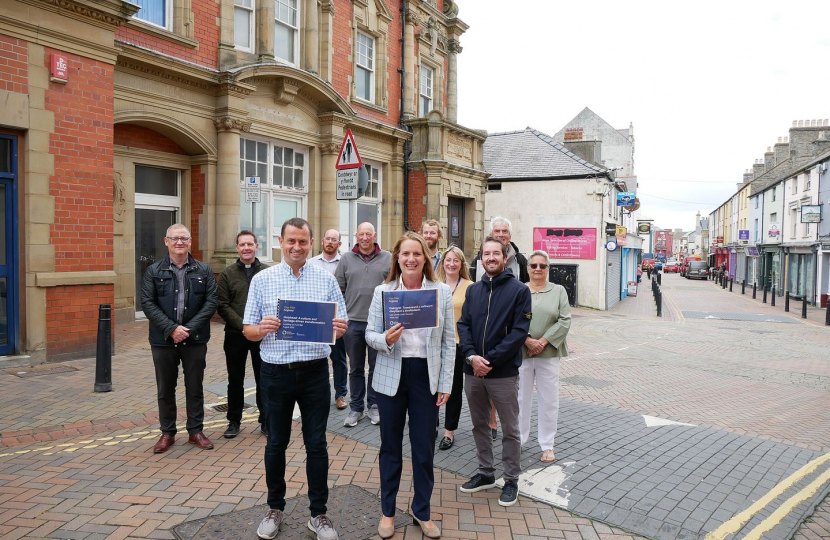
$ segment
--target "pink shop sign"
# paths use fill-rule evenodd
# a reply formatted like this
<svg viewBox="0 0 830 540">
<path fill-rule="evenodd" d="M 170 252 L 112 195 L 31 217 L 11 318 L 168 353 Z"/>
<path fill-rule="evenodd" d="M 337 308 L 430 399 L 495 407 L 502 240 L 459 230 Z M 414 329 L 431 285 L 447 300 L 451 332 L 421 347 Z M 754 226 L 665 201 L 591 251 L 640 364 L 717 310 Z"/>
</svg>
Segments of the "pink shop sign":
<svg viewBox="0 0 830 540">
<path fill-rule="evenodd" d="M 597 228 L 534 228 L 533 241 L 533 250 L 544 250 L 552 259 L 596 259 L 597 233 Z"/>
</svg>

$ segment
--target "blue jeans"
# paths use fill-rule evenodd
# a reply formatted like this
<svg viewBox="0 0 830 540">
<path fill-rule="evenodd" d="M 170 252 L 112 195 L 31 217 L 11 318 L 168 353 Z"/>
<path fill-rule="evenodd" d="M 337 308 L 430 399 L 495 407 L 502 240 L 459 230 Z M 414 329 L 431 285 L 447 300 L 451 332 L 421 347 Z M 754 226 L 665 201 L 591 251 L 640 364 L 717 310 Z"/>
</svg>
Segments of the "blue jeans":
<svg viewBox="0 0 830 540">
<path fill-rule="evenodd" d="M 429 373 L 426 358 L 402 358 L 400 384 L 394 396 L 377 393 L 377 401 L 381 421 L 380 425 L 381 445 L 379 459 L 382 511 L 384 516 L 393 517 L 396 511 L 396 498 L 399 488 L 402 469 L 402 451 L 403 435 L 408 413 L 409 421 L 409 439 L 412 452 L 412 460 L 414 495 L 411 505 L 413 515 L 422 521 L 430 520 L 430 500 L 434 485 L 434 472 L 433 461 L 439 408 L 436 404 L 437 396 L 430 392 Z"/>
<path fill-rule="evenodd" d="M 330 357 L 332 365 L 334 382 L 335 398 L 344 397 L 347 395 L 348 367 L 346 352 L 345 342 L 343 337 L 337 339 L 335 344 L 331 348 L 331 352 Z"/>
<path fill-rule="evenodd" d="M 260 374 L 261 394 L 267 413 L 266 418 L 268 433 L 264 456 L 269 508 L 283 511 L 285 507 L 286 484 L 285 480 L 286 458 L 286 449 L 290 441 L 294 406 L 298 403 L 302 420 L 303 441 L 306 449 L 306 469 L 311 516 L 325 514 L 328 495 L 327 481 L 329 465 L 326 435 L 326 429 L 330 406 L 331 392 L 327 359 L 323 358 L 291 370 L 287 365 L 271 364 L 263 361 Z"/>
</svg>

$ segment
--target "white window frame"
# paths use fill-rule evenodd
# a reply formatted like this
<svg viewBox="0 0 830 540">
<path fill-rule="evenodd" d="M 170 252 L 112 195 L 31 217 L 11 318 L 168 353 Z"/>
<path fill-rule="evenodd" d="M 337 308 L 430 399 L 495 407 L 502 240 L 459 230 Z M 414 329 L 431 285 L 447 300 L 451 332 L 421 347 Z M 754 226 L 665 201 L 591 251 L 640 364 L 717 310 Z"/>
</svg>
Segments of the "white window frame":
<svg viewBox="0 0 830 540">
<path fill-rule="evenodd" d="M 357 200 L 340 201 L 340 219 L 339 228 L 343 244 L 342 251 L 351 250 L 355 244 L 355 236 L 357 225 L 357 204 L 375 205 L 377 210 L 376 228 L 377 242 L 380 246 L 382 237 L 382 223 L 383 179 L 384 169 L 383 164 L 370 160 L 363 159 L 364 165 L 369 167 L 369 185 L 365 194 Z M 371 193 L 374 171 L 377 171 L 376 193 Z"/>
<path fill-rule="evenodd" d="M 256 16 L 256 0 L 234 0 L 234 41 L 235 49 L 240 51 L 252 53 L 255 51 L 255 30 L 256 26 L 255 22 Z M 236 39 L 236 18 L 237 10 L 243 10 L 249 12 L 249 23 L 248 38 L 249 46 L 247 47 L 237 44 Z M 250 2 L 250 7 L 243 5 L 244 2 Z"/>
<path fill-rule="evenodd" d="M 805 173 L 805 184 L 804 191 L 807 191 L 811 189 L 811 176 L 810 172 L 806 172 L 808 173 Z"/>
<path fill-rule="evenodd" d="M 162 0 L 166 6 L 164 8 L 166 25 L 159 25 L 143 18 L 139 17 L 137 12 L 133 17 L 133 18 L 142 22 L 142 23 L 150 25 L 157 28 L 161 28 L 172 32 L 173 20 L 173 4 L 174 0 Z"/>
<path fill-rule="evenodd" d="M 299 64 L 300 52 L 300 43 L 299 36 L 300 32 L 301 10 L 302 0 L 295 0 L 295 12 L 296 10 L 295 26 L 292 26 L 289 21 L 283 21 L 279 15 L 279 8 L 281 3 L 285 5 L 289 10 L 293 8 L 287 3 L 292 0 L 274 0 L 275 13 L 274 18 L 274 49 L 275 57 L 290 64 L 295 65 Z M 294 34 L 294 42 L 293 46 L 294 58 L 290 59 L 282 58 L 276 54 L 276 32 L 279 25 L 293 30 Z"/>
<path fill-rule="evenodd" d="M 798 178 L 799 177 L 794 177 L 792 181 L 792 185 L 791 194 L 797 194 L 798 190 L 798 184 L 797 186 Z"/>
<path fill-rule="evenodd" d="M 422 63 L 419 68 L 419 98 L 418 102 L 420 117 L 425 117 L 430 111 L 434 109 L 435 69 L 428 65 Z M 427 110 L 423 110 L 423 100 L 425 97 L 429 102 L 429 106 Z M 428 86 L 425 86 L 424 81 L 424 74 L 428 72 L 429 74 L 429 82 Z M 424 92 L 428 90 L 428 95 Z"/>
<path fill-rule="evenodd" d="M 242 147 L 248 141 L 267 144 L 266 180 L 260 177 L 261 193 L 261 204 L 265 204 L 265 245 L 258 239 L 263 253 L 258 255 L 261 261 L 273 262 L 273 249 L 280 250 L 278 238 L 282 223 L 274 223 L 273 206 L 275 200 L 281 200 L 297 202 L 300 215 L 296 216 L 307 220 L 309 187 L 310 153 L 308 147 L 281 140 L 247 135 L 240 138 Z M 288 188 L 274 184 L 274 174 L 275 160 L 274 155 L 275 147 L 288 148 L 293 150 L 294 156 L 298 153 L 303 154 L 304 158 L 303 169 L 303 187 L 299 189 L 295 188 Z M 240 205 L 257 203 L 243 203 L 242 198 L 242 187 L 244 180 L 243 176 L 246 171 L 242 170 L 240 180 Z M 244 160 L 241 152 L 240 157 L 240 163 Z M 243 228 L 247 228 L 246 224 Z"/>
<path fill-rule="evenodd" d="M 790 206 L 790 212 L 792 224 L 791 231 L 791 238 L 795 239 L 797 235 L 798 213 L 798 206 Z"/>
<path fill-rule="evenodd" d="M 355 50 L 355 78 L 354 91 L 356 99 L 374 104 L 375 100 L 376 75 L 377 57 L 377 45 L 378 39 L 374 36 L 358 30 L 356 33 Z M 370 73 L 369 90 L 369 98 L 357 94 L 357 81 L 358 69 L 366 70 Z M 370 40 L 371 50 L 371 58 L 361 52 L 361 37 Z M 361 62 L 361 58 L 366 58 L 372 64 L 369 66 L 365 65 L 367 61 Z"/>
</svg>

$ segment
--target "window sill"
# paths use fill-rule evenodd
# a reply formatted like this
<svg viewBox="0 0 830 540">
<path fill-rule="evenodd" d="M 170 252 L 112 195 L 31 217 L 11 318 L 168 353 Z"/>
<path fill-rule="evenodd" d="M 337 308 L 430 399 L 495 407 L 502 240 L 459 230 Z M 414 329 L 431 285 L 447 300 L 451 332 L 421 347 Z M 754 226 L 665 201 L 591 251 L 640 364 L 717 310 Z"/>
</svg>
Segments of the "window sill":
<svg viewBox="0 0 830 540">
<path fill-rule="evenodd" d="M 353 97 L 351 101 L 356 104 L 388 115 L 388 108 L 377 105 L 371 102 L 358 97 Z"/>
<path fill-rule="evenodd" d="M 170 31 L 134 18 L 127 21 L 127 26 L 162 39 L 180 44 L 190 48 L 196 49 L 199 45 L 198 41 L 182 36 Z"/>
</svg>

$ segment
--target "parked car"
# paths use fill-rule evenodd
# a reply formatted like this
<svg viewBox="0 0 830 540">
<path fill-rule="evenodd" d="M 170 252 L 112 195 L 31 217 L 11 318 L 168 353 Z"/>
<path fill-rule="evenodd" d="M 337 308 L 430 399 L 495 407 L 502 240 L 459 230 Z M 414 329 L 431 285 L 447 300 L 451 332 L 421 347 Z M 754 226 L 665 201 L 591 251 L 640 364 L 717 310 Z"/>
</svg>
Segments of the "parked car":
<svg viewBox="0 0 830 540">
<path fill-rule="evenodd" d="M 688 279 L 708 279 L 708 265 L 706 262 L 699 260 L 692 260 L 688 262 L 685 273 L 685 277 Z"/>
<path fill-rule="evenodd" d="M 691 261 L 701 261 L 700 257 L 695 255 L 696 256 L 690 256 L 685 258 L 681 264 L 679 270 L 681 276 L 685 276 L 688 265 Z"/>
<path fill-rule="evenodd" d="M 667 261 L 663 266 L 663 271 L 666 273 L 677 273 L 679 270 L 679 266 L 677 262 L 678 261 Z"/>
</svg>

